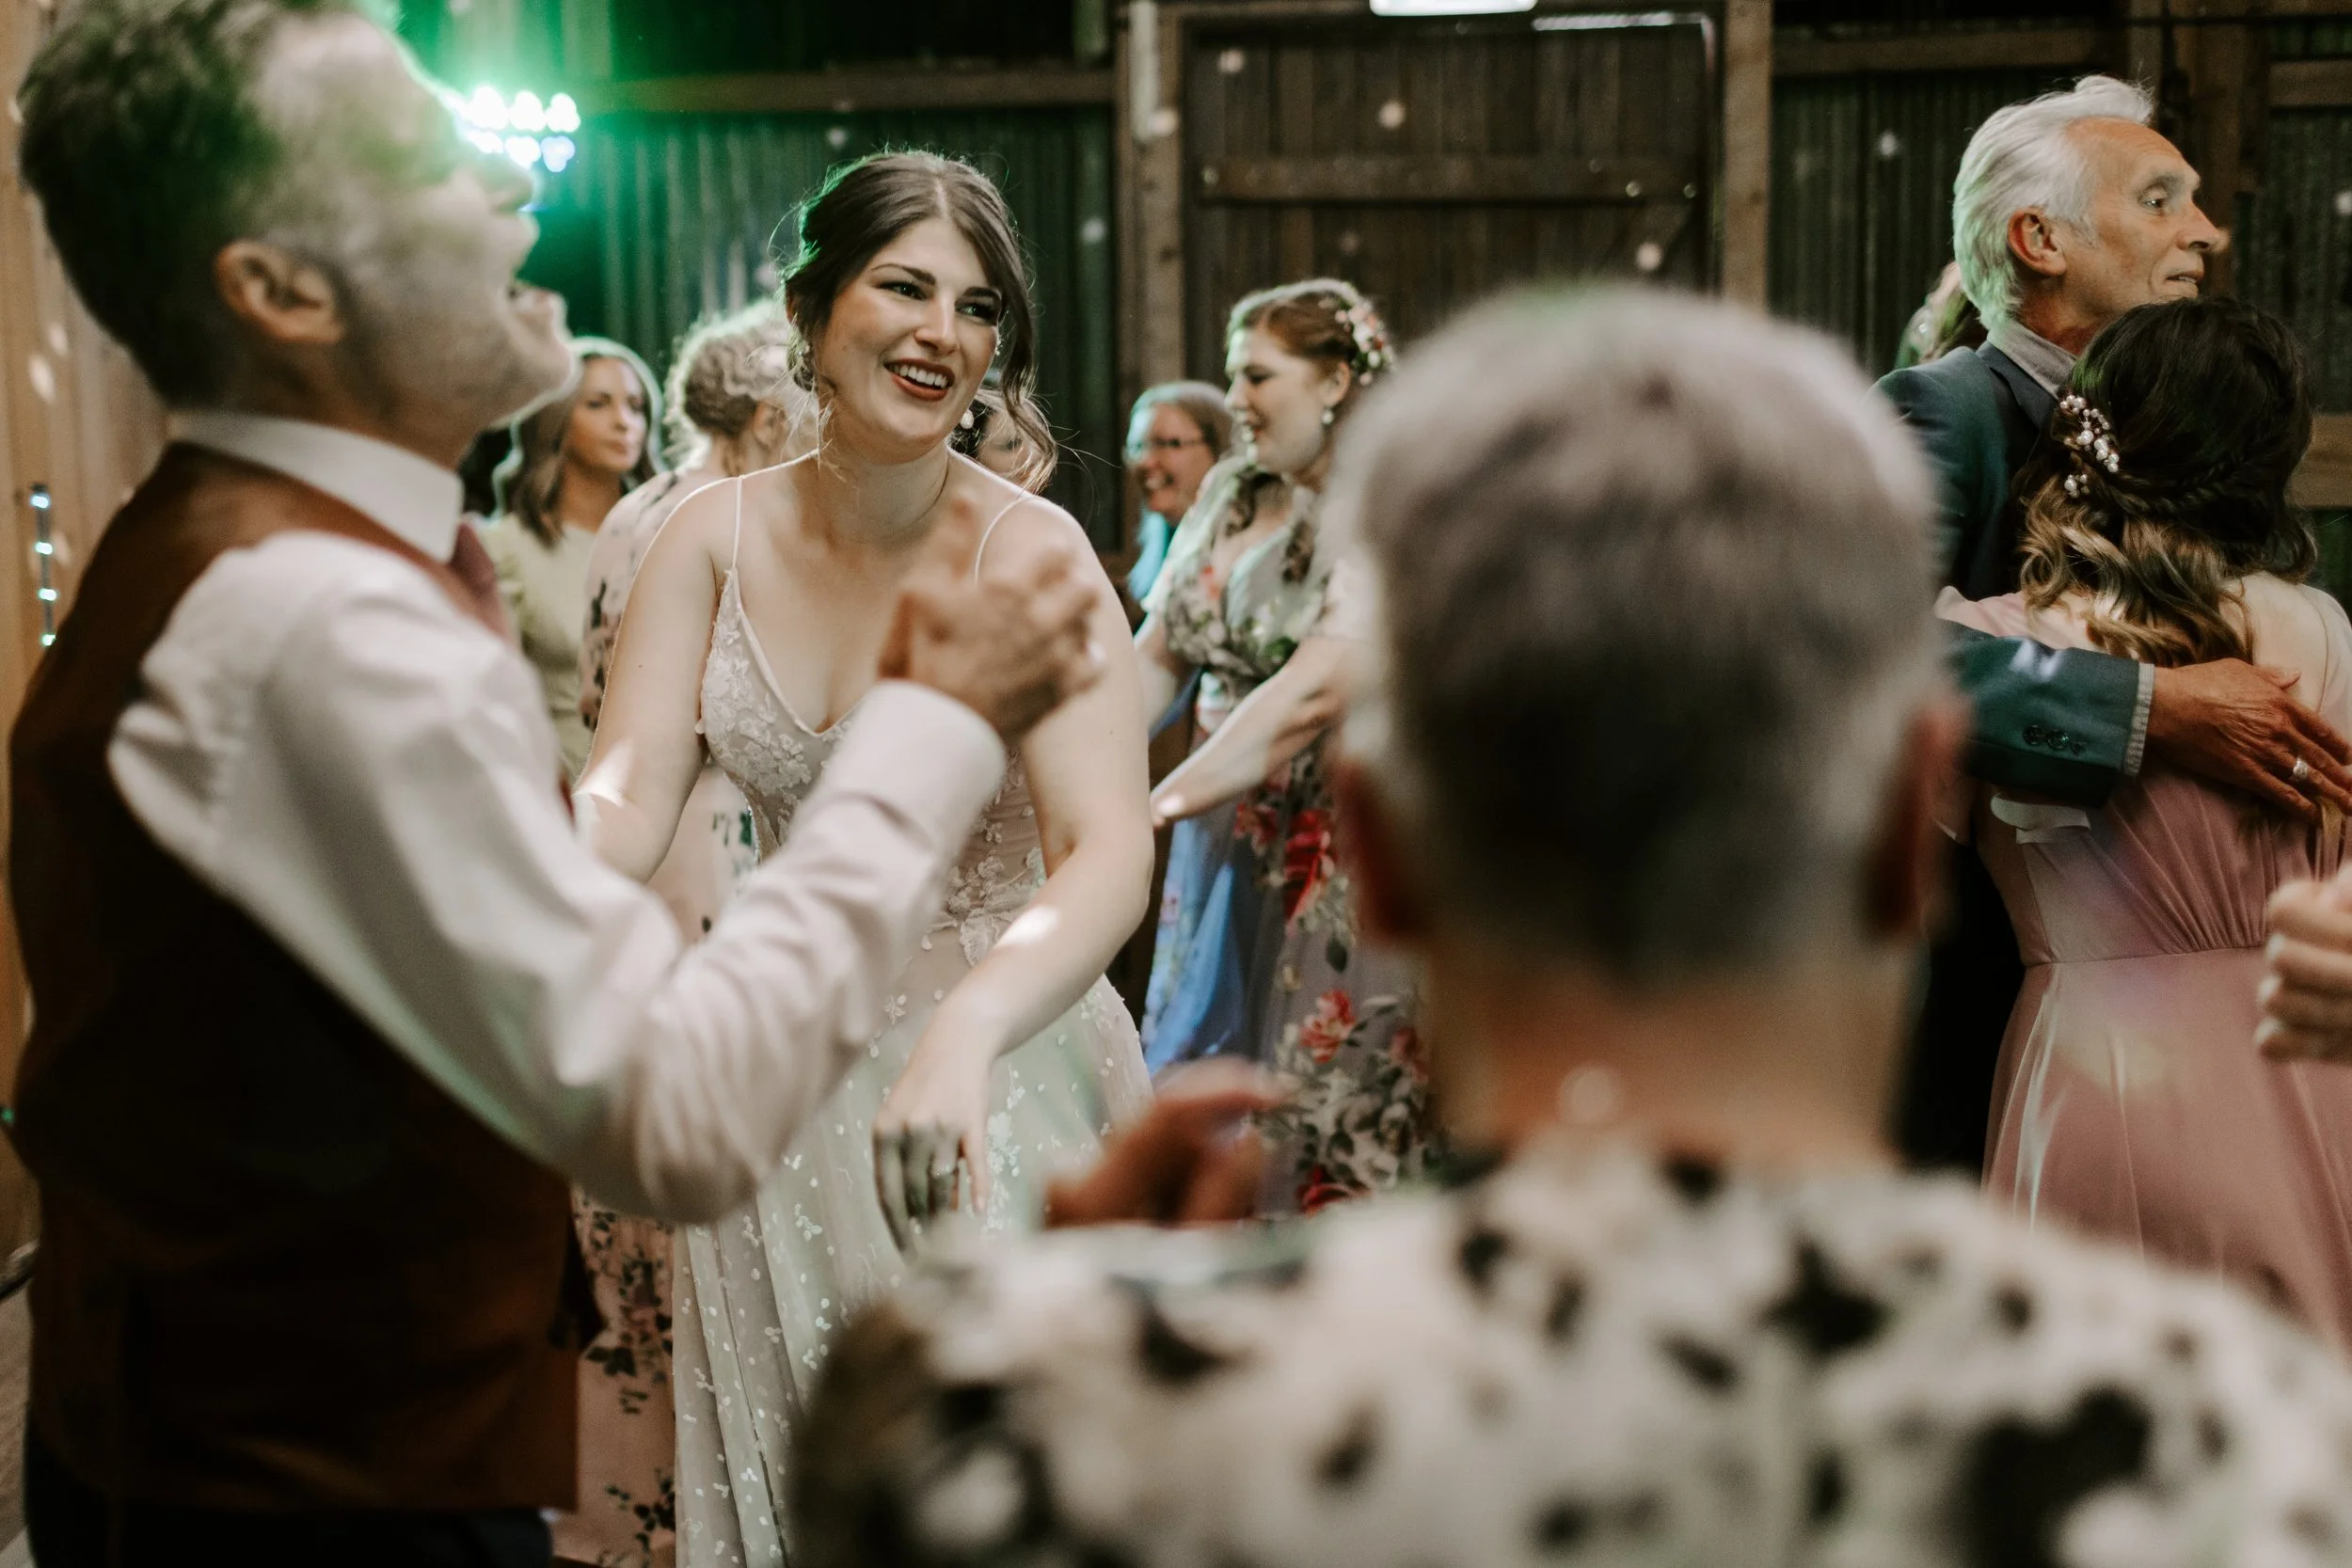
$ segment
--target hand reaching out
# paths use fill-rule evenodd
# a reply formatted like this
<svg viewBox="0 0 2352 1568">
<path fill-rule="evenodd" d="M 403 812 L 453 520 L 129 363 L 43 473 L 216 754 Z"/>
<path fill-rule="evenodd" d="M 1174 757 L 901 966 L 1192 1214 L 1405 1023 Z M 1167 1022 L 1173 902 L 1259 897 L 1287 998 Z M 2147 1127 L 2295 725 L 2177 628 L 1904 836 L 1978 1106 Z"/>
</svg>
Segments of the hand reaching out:
<svg viewBox="0 0 2352 1568">
<path fill-rule="evenodd" d="M 2324 720 L 2292 697 L 2296 676 L 2233 658 L 2196 665 L 2157 669 L 2148 724 L 2148 749 L 2173 766 L 2240 791 L 2305 820 L 2316 820 L 2320 800 L 2352 813 L 2352 774 L 2344 769 L 2352 751 Z"/>
<path fill-rule="evenodd" d="M 929 685 L 980 713 L 1010 745 L 1063 702 L 1090 687 L 1103 672 L 1104 653 L 1089 638 L 1089 618 L 1096 597 L 1069 551 L 1048 551 L 1032 568 L 974 578 L 965 563 L 971 556 L 950 541 L 908 580 L 880 661 L 880 674 Z"/>
<path fill-rule="evenodd" d="M 1245 1120 L 1252 1113 L 1278 1108 L 1282 1099 L 1265 1074 L 1236 1063 L 1209 1061 L 1170 1077 L 1146 1114 L 1107 1142 L 1102 1160 L 1090 1170 L 1051 1183 L 1046 1205 L 1047 1225 L 1054 1227 L 1134 1223 L 1174 1226 L 1228 1222 L 1248 1218 L 1255 1210 L 1263 1162 L 1263 1145 Z"/>
</svg>

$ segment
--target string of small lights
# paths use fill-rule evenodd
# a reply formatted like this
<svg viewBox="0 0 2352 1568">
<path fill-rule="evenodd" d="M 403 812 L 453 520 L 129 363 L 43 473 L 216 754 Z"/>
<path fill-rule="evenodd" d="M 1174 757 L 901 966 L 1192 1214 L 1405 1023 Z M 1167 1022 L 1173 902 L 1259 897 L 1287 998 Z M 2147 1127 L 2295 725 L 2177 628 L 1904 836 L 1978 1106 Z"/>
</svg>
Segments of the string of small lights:
<svg viewBox="0 0 2352 1568">
<path fill-rule="evenodd" d="M 34 548 L 37 571 L 37 596 L 40 607 L 41 647 L 51 646 L 56 639 L 56 609 L 59 594 L 53 581 L 52 564 L 55 557 L 55 546 L 51 536 L 52 497 L 47 485 L 37 483 L 30 487 L 27 501 L 34 513 L 35 533 Z"/>
</svg>

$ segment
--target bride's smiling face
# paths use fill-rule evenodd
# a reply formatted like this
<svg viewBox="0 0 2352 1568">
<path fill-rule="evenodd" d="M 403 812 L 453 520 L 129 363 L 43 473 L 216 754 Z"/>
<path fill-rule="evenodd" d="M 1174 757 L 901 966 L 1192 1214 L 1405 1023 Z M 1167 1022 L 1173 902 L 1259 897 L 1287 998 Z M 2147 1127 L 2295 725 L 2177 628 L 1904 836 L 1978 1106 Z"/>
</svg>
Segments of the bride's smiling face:
<svg viewBox="0 0 2352 1568">
<path fill-rule="evenodd" d="M 957 426 L 995 355 L 1004 300 L 973 247 L 948 219 L 934 216 L 913 225 L 886 243 L 834 299 L 815 356 L 815 368 L 833 430 L 879 461 L 907 461 L 946 441 Z"/>
</svg>

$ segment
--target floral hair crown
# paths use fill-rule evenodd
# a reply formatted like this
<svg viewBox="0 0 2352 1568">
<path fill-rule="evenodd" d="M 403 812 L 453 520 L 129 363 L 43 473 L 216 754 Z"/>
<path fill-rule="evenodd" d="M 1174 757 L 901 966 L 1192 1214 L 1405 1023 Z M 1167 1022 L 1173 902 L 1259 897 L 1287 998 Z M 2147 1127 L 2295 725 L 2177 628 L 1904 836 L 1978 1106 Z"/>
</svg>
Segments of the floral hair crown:
<svg viewBox="0 0 2352 1568">
<path fill-rule="evenodd" d="M 2094 464 L 2111 476 L 2121 473 L 2121 461 L 2113 443 L 2113 429 L 2107 415 L 2078 393 L 2069 393 L 2057 404 L 2059 413 L 2074 423 L 2074 429 L 2060 437 L 2082 471 L 2067 475 L 2062 484 L 2068 497 L 2079 498 L 2088 492 L 2090 467 Z"/>
<path fill-rule="evenodd" d="M 1350 337 L 1355 351 L 1353 368 L 1361 381 L 1368 383 L 1393 367 L 1394 354 L 1384 324 L 1368 301 L 1352 293 L 1336 296 L 1342 304 L 1337 318 Z"/>
</svg>

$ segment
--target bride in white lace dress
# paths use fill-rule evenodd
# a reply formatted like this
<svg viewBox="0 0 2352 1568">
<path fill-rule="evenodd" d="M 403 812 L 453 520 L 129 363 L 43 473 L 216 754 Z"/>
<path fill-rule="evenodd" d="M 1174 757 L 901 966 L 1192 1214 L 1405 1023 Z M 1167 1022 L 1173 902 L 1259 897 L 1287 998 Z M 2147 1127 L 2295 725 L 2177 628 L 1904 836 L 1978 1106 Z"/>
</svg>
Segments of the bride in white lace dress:
<svg viewBox="0 0 2352 1568">
<path fill-rule="evenodd" d="M 1019 254 L 998 194 L 969 166 L 924 154 L 873 158 L 837 176 L 802 215 L 802 251 L 785 290 L 802 338 L 795 371 L 817 390 L 822 436 L 811 456 L 701 491 L 672 516 L 645 559 L 623 623 L 596 748 L 580 787 L 592 842 L 613 863 L 641 876 L 658 864 L 704 756 L 724 768 L 752 804 L 765 854 L 787 832 L 882 663 L 902 586 L 916 572 L 1008 570 L 1050 551 L 1083 563 L 1107 666 L 1103 680 L 1033 729 L 956 863 L 930 931 L 886 1002 L 887 1027 L 865 1048 L 751 1208 L 724 1223 L 685 1233 L 675 1332 L 679 1419 L 678 1537 L 687 1564 L 786 1562 L 791 1427 L 847 1313 L 899 1279 L 900 1242 L 946 1207 L 975 1208 L 992 1227 L 1033 1225 L 1051 1172 L 1086 1158 L 1150 1093 L 1134 1028 L 1101 972 L 1144 912 L 1152 860 L 1138 682 L 1117 594 L 1068 515 L 947 450 L 948 438 L 993 361 L 1011 405 L 1029 419 L 1030 315 Z"/>
</svg>

